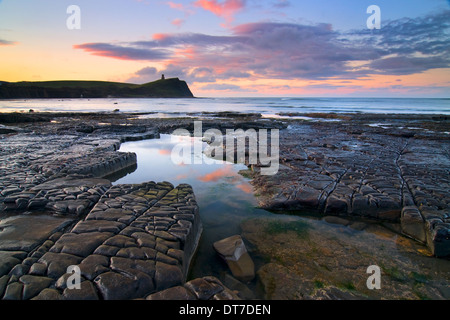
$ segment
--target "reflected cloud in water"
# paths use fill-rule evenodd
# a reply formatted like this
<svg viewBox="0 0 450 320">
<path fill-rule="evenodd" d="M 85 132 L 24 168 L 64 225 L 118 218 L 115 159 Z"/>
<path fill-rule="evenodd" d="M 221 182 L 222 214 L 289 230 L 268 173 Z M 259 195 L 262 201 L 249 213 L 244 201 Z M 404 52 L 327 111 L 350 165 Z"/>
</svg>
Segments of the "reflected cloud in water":
<svg viewBox="0 0 450 320">
<path fill-rule="evenodd" d="M 168 155 L 169 157 L 171 154 L 171 150 L 167 149 L 161 149 L 157 152 L 161 155 L 166 156 Z"/>
<path fill-rule="evenodd" d="M 198 181 L 199 180 L 203 182 L 216 182 L 224 178 L 231 177 L 229 178 L 235 177 L 235 173 L 232 167 L 232 165 L 228 164 L 224 167 L 216 170 L 212 172 L 202 176 L 198 177 Z"/>
<path fill-rule="evenodd" d="M 202 161 L 202 164 L 187 164 L 194 163 L 194 158 L 200 155 L 194 155 L 193 147 L 190 154 L 183 154 L 183 162 L 177 164 L 172 161 L 172 151 L 176 145 L 181 145 L 191 146 L 196 142 L 201 142 L 200 138 L 180 136 L 161 135 L 160 139 L 124 143 L 118 151 L 125 152 L 135 152 L 137 155 L 138 165 L 136 170 L 114 182 L 114 184 L 133 184 L 151 181 L 168 181 L 175 185 L 182 183 L 187 183 L 192 185 L 197 194 L 201 197 L 207 188 L 214 189 L 214 185 L 226 183 L 236 191 L 237 196 L 243 192 L 252 194 L 252 188 L 246 179 L 239 174 L 239 170 L 248 169 L 243 165 L 232 164 L 219 161 Z M 202 145 L 206 148 L 206 142 Z M 203 159 L 207 156 L 202 154 Z"/>
<path fill-rule="evenodd" d="M 248 194 L 253 194 L 253 189 L 251 185 L 247 183 L 241 183 L 243 184 L 236 185 L 236 189 L 237 188 Z"/>
</svg>

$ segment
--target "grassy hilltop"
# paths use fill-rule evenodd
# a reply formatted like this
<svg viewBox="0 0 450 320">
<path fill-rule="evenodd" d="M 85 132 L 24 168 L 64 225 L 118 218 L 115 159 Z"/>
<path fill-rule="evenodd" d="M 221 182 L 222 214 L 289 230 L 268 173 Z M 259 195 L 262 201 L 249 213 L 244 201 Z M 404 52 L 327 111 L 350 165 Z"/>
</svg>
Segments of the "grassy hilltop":
<svg viewBox="0 0 450 320">
<path fill-rule="evenodd" d="M 37 82 L 19 82 L 13 83 L 0 81 L 0 99 L 19 99 L 50 98 L 106 98 L 110 97 L 121 98 L 192 98 L 194 97 L 186 82 L 182 81 L 177 78 L 170 78 L 172 79 L 159 80 L 141 85 L 135 84 L 111 82 L 99 81 L 59 81 Z"/>
</svg>

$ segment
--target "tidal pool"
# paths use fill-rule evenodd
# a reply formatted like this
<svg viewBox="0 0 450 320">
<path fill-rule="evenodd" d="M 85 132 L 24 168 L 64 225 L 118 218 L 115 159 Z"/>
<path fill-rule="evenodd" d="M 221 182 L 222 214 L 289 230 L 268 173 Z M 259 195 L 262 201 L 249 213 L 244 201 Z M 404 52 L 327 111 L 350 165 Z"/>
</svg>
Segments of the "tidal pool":
<svg viewBox="0 0 450 320">
<path fill-rule="evenodd" d="M 190 279 L 211 275 L 217 277 L 232 290 L 238 290 L 242 298 L 289 299 L 450 299 L 450 261 L 431 257 L 425 246 L 401 235 L 398 224 L 389 224 L 373 221 L 350 220 L 333 217 L 322 217 L 301 212 L 296 215 L 274 214 L 257 208 L 257 200 L 248 179 L 238 172 L 248 169 L 245 165 L 213 161 L 201 153 L 195 153 L 193 147 L 190 153 L 183 155 L 184 164 L 175 164 L 171 156 L 174 146 L 193 146 L 194 142 L 206 147 L 198 138 L 161 135 L 160 139 L 124 143 L 119 150 L 123 152 L 136 152 L 139 165 L 112 183 L 117 184 L 133 184 L 151 181 L 159 182 L 167 181 L 176 186 L 186 182 L 193 187 L 200 209 L 203 231 L 196 255 L 191 266 Z M 213 250 L 212 243 L 235 234 L 242 235 L 256 267 L 257 278 L 250 283 L 243 284 L 232 278 L 227 266 Z M 366 281 L 370 275 L 366 271 L 370 265 L 378 265 L 382 271 L 381 290 L 368 290 Z"/>
<path fill-rule="evenodd" d="M 196 142 L 206 148 L 206 143 L 202 143 L 200 138 L 184 137 L 175 137 L 173 140 L 171 135 L 161 135 L 160 139 L 123 143 L 119 151 L 124 152 L 133 152 L 137 154 L 138 164 L 136 170 L 113 182 L 113 184 L 135 184 L 150 181 L 160 182 L 167 181 L 176 186 L 183 183 L 189 184 L 193 187 L 200 210 L 200 214 L 203 226 L 203 232 L 196 255 L 192 265 L 190 277 L 194 278 L 212 275 L 219 277 L 228 270 L 226 265 L 220 259 L 214 251 L 212 246 L 214 242 L 236 234 L 241 234 L 240 225 L 246 219 L 272 216 L 269 212 L 256 208 L 257 203 L 253 193 L 253 188 L 246 177 L 239 174 L 239 170 L 247 170 L 247 166 L 240 164 L 233 164 L 220 161 L 214 161 L 208 158 L 203 154 L 195 154 L 193 147 L 191 154 L 186 154 L 183 162 L 192 164 L 177 164 L 172 161 L 171 153 L 174 147 L 182 145 L 189 146 Z M 201 164 L 193 164 L 196 162 L 201 162 Z"/>
</svg>

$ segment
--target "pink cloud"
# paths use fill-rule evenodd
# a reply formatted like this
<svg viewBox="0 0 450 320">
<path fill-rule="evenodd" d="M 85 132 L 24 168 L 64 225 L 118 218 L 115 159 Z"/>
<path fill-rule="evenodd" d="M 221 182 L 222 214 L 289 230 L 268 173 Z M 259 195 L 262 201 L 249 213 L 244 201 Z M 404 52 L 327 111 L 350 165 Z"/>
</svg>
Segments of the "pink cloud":
<svg viewBox="0 0 450 320">
<path fill-rule="evenodd" d="M 220 2 L 217 0 L 197 0 L 194 4 L 199 7 L 203 8 L 203 9 L 211 12 L 220 17 L 225 18 L 229 22 L 233 21 L 233 16 L 239 11 L 245 7 L 245 0 L 227 0 Z"/>
<path fill-rule="evenodd" d="M 183 4 L 179 3 L 176 3 L 169 1 L 166 3 L 173 9 L 183 10 L 184 8 Z"/>
<path fill-rule="evenodd" d="M 86 44 L 74 45 L 73 46 L 74 49 L 80 49 L 93 55 L 112 58 L 122 60 L 161 60 L 166 59 L 170 57 L 170 53 L 166 50 L 160 48 L 158 49 L 131 47 L 123 46 L 119 44 L 97 43 L 84 43 Z"/>
<path fill-rule="evenodd" d="M 162 33 L 158 33 L 154 34 L 152 38 L 153 38 L 153 40 L 157 41 L 161 41 L 166 39 L 166 38 L 170 37 L 170 35 Z"/>
<path fill-rule="evenodd" d="M 180 26 L 185 23 L 185 20 L 177 18 L 178 19 L 174 19 L 171 23 L 176 26 L 178 27 L 182 27 Z"/>
<path fill-rule="evenodd" d="M 184 13 L 185 17 L 187 17 L 195 13 L 195 12 L 192 7 L 192 5 L 185 5 L 181 3 L 177 3 L 170 1 L 166 2 L 166 4 L 172 9 L 180 11 Z"/>
<path fill-rule="evenodd" d="M 5 40 L 0 39 L 0 46 L 10 46 L 17 45 L 17 42 Z"/>
</svg>

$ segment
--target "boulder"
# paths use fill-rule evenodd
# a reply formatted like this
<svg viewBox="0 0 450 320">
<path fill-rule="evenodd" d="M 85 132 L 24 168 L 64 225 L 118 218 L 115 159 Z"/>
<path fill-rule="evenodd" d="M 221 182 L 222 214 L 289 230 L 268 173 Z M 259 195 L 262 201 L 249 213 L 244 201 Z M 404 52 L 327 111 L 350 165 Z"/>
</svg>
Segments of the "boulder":
<svg viewBox="0 0 450 320">
<path fill-rule="evenodd" d="M 184 279 L 183 273 L 178 266 L 170 265 L 160 262 L 156 262 L 156 270 L 155 277 L 156 287 L 157 291 L 165 290 L 165 289 L 181 285 L 183 282 L 183 277 Z"/>
<path fill-rule="evenodd" d="M 138 288 L 138 282 L 131 278 L 121 274 L 113 272 L 107 272 L 98 276 L 94 281 L 95 284 L 103 299 L 106 300 L 127 300 L 136 298 L 136 292 Z"/>
<path fill-rule="evenodd" d="M 407 235 L 411 237 L 424 243 L 426 242 L 426 237 L 424 225 L 424 221 L 421 214 L 417 207 L 412 206 L 402 208 L 401 219 L 401 224 L 402 232 Z"/>
<path fill-rule="evenodd" d="M 253 280 L 255 276 L 255 267 L 253 261 L 248 253 L 242 238 L 238 235 L 237 235 L 215 242 L 213 246 L 216 252 L 224 259 L 231 271 L 234 277 L 242 281 L 247 282 Z"/>
<path fill-rule="evenodd" d="M 197 300 L 195 295 L 187 289 L 186 288 L 181 286 L 176 286 L 178 287 L 173 287 L 150 295 L 145 299 L 148 300 L 157 300 L 176 301 L 180 301 Z"/>
</svg>

